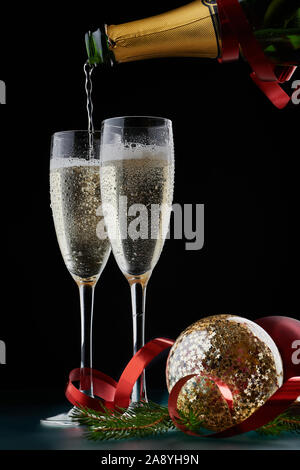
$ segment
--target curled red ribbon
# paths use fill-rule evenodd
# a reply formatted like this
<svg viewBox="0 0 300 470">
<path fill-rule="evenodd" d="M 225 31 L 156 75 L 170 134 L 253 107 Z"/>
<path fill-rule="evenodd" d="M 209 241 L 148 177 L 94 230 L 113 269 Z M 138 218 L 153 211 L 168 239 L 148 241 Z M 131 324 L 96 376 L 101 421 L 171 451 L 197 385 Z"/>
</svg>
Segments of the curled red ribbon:
<svg viewBox="0 0 300 470">
<path fill-rule="evenodd" d="M 279 317 L 268 317 L 257 320 L 257 323 L 265 329 L 277 344 L 283 360 L 285 376 L 285 382 L 275 394 L 262 406 L 248 418 L 244 421 L 223 431 L 204 435 L 191 431 L 181 424 L 177 410 L 177 400 L 181 389 L 188 380 L 196 376 L 202 376 L 213 382 L 218 389 L 222 398 L 226 403 L 231 412 L 233 409 L 233 397 L 230 388 L 217 377 L 212 377 L 204 373 L 188 375 L 179 380 L 173 387 L 169 397 L 168 407 L 171 418 L 177 428 L 190 435 L 204 437 L 229 437 L 254 430 L 268 423 L 284 412 L 300 395 L 300 365 L 291 363 L 290 348 L 294 340 L 300 339 L 300 321 L 291 318 L 278 316 Z M 118 383 L 110 377 L 94 369 L 75 369 L 71 371 L 65 393 L 68 400 L 75 406 L 85 407 L 101 411 L 102 403 L 109 409 L 127 408 L 130 403 L 130 397 L 134 385 L 146 366 L 160 353 L 174 344 L 173 340 L 162 338 L 157 338 L 149 342 L 134 355 L 122 373 Z M 93 383 L 93 392 L 98 398 L 93 398 L 85 394 L 84 390 L 90 389 L 91 379 Z M 80 381 L 81 391 L 74 385 L 74 381 Z"/>
<path fill-rule="evenodd" d="M 147 365 L 157 356 L 163 351 L 173 345 L 175 341 L 165 338 L 157 338 L 145 344 L 131 359 L 124 370 L 120 378 L 118 383 L 109 376 L 94 369 L 85 368 L 84 370 L 80 369 L 73 369 L 69 375 L 69 381 L 66 388 L 65 394 L 67 399 L 75 406 L 85 407 L 97 410 L 103 409 L 101 403 L 103 403 L 109 409 L 127 408 L 130 403 L 131 392 L 135 383 Z M 93 394 L 100 398 L 92 398 L 83 392 L 90 389 L 91 379 L 93 383 Z M 74 384 L 75 381 L 80 382 L 80 391 Z M 84 375 L 86 380 L 82 379 Z M 101 398 L 102 402 L 98 399 Z"/>
<path fill-rule="evenodd" d="M 289 80 L 297 68 L 294 66 L 276 66 L 266 57 L 260 44 L 255 37 L 251 26 L 248 21 L 243 9 L 238 0 L 217 0 L 218 9 L 222 36 L 222 56 L 219 62 L 237 60 L 239 56 L 239 47 L 241 46 L 244 57 L 248 62 L 252 69 L 251 77 L 254 82 L 276 107 L 280 109 L 284 108 L 290 101 L 289 95 L 281 88 L 279 84 Z"/>
<path fill-rule="evenodd" d="M 227 404 L 228 407 L 231 412 L 233 411 L 233 398 L 232 393 L 228 386 L 218 378 L 214 378 L 204 373 L 199 374 L 192 374 L 184 377 L 177 382 L 173 387 L 169 396 L 168 404 L 168 408 L 170 416 L 173 422 L 177 428 L 189 435 L 196 436 L 207 437 L 211 437 L 213 434 L 208 434 L 206 435 L 197 433 L 188 429 L 187 427 L 180 422 L 180 417 L 177 410 L 177 402 L 180 391 L 187 381 L 194 377 L 205 377 L 214 383 L 219 390 L 221 396 Z"/>
<path fill-rule="evenodd" d="M 300 377 L 295 377 L 287 380 L 282 386 L 267 402 L 248 418 L 240 424 L 231 427 L 220 432 L 207 434 L 202 434 L 190 431 L 187 427 L 178 422 L 177 401 L 180 391 L 186 381 L 195 376 L 193 375 L 185 377 L 176 383 L 170 394 L 168 404 L 170 416 L 177 428 L 190 435 L 202 437 L 210 437 L 219 438 L 230 437 L 257 429 L 268 423 L 287 410 L 288 407 L 295 402 L 300 393 Z M 228 391 L 231 392 L 225 383 L 221 389 L 217 380 L 213 380 L 218 387 L 224 400 L 228 403 Z"/>
</svg>

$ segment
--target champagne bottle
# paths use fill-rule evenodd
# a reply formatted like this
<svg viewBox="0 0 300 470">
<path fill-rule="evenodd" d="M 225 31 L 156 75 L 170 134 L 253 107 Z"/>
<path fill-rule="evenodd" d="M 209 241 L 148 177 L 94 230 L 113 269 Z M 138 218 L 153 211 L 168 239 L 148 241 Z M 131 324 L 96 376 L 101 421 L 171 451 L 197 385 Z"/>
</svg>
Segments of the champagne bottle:
<svg viewBox="0 0 300 470">
<path fill-rule="evenodd" d="M 222 54 L 222 38 L 218 8 L 216 0 L 196 0 L 189 4 L 159 15 L 118 25 L 103 26 L 95 32 L 86 32 L 86 44 L 90 64 L 108 63 L 109 64 L 164 57 L 194 57 L 219 58 Z M 289 66 L 300 64 L 300 9 L 299 0 L 238 0 L 266 57 L 276 65 Z"/>
</svg>

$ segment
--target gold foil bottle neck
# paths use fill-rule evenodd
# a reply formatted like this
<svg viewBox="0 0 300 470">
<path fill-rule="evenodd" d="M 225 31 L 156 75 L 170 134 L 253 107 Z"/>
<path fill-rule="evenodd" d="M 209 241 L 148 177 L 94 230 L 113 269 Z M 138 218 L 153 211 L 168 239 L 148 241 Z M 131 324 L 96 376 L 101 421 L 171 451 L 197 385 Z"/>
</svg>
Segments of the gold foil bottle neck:
<svg viewBox="0 0 300 470">
<path fill-rule="evenodd" d="M 134 21 L 118 25 L 111 25 L 107 27 L 107 32 L 112 51 L 117 62 L 126 62 L 146 59 L 150 58 L 171 57 L 198 57 L 217 58 L 219 55 L 219 40 L 217 10 L 216 3 L 212 0 L 196 0 L 191 3 L 171 11 L 148 18 Z"/>
</svg>

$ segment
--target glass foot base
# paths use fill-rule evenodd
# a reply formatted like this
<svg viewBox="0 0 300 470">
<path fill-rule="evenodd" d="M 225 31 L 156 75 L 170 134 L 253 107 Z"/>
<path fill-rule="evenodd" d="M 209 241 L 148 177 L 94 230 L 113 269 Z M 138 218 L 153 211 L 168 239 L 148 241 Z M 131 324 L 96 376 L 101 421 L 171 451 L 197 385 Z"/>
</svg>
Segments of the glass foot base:
<svg viewBox="0 0 300 470">
<path fill-rule="evenodd" d="M 124 412 L 125 415 L 128 414 L 127 411 L 132 412 L 133 412 L 137 409 L 140 409 L 142 405 L 143 402 L 146 403 L 148 403 L 148 400 L 146 399 L 142 400 L 144 401 L 137 402 L 131 402 L 128 407 L 127 409 L 128 410 Z"/>
<path fill-rule="evenodd" d="M 141 408 L 142 405 L 143 407 L 143 403 L 148 403 L 148 401 L 144 399 L 145 400 L 142 400 L 138 402 L 131 402 L 128 407 L 129 410 L 132 410 L 137 408 Z"/>
<path fill-rule="evenodd" d="M 74 406 L 69 412 L 65 413 L 58 414 L 58 415 L 43 419 L 39 420 L 41 424 L 46 426 L 65 427 L 76 427 L 80 424 L 74 421 L 73 421 L 71 416 L 73 412 L 76 408 Z"/>
</svg>

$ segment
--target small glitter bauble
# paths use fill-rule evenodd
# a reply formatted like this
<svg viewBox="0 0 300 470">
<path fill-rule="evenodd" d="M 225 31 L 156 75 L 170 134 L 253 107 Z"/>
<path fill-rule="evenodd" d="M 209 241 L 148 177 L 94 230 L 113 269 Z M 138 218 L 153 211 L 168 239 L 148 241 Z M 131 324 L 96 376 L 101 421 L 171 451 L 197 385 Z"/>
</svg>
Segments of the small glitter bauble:
<svg viewBox="0 0 300 470">
<path fill-rule="evenodd" d="M 204 428 L 214 431 L 221 431 L 233 425 L 241 423 L 266 402 L 271 395 L 283 384 L 283 365 L 277 346 L 267 332 L 255 323 L 244 318 L 232 315 L 217 315 L 201 319 L 184 330 L 173 345 L 168 356 L 166 372 L 167 385 L 170 392 L 175 384 L 182 378 L 191 374 L 204 374 L 188 380 L 179 393 L 177 404 L 178 409 L 187 416 L 191 410 L 198 417 Z M 233 407 L 231 411 L 212 378 L 221 379 L 231 390 L 233 397 Z"/>
</svg>

